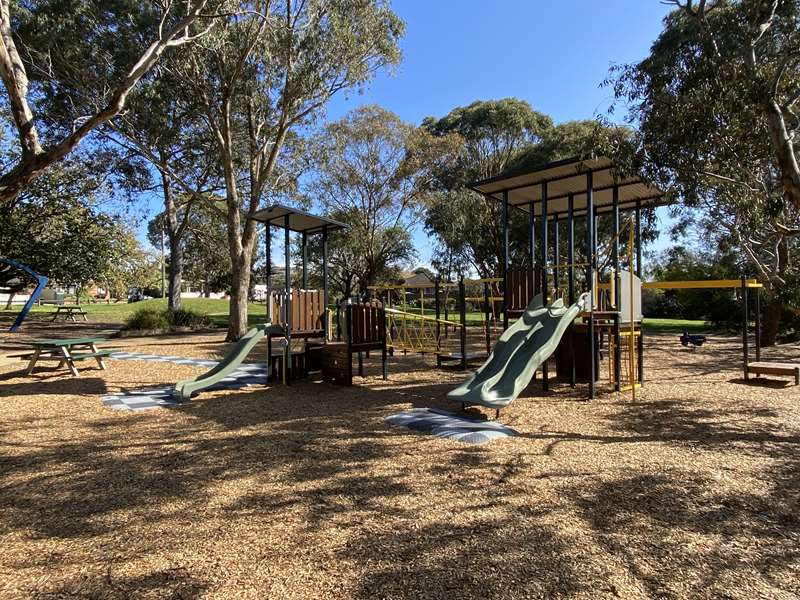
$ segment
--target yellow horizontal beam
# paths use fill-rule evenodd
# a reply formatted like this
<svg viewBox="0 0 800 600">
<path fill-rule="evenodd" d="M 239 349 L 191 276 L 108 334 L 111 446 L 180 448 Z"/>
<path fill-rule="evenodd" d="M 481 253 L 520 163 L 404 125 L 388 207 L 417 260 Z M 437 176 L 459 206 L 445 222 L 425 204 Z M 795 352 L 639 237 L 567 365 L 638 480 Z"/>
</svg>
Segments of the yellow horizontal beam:
<svg viewBox="0 0 800 600">
<path fill-rule="evenodd" d="M 738 288 L 742 288 L 742 281 L 735 279 L 728 279 L 724 280 L 698 280 L 676 281 L 658 281 L 644 282 L 643 287 L 650 289 L 715 289 Z M 747 288 L 757 288 L 764 287 L 755 279 L 748 279 L 745 283 Z"/>
</svg>

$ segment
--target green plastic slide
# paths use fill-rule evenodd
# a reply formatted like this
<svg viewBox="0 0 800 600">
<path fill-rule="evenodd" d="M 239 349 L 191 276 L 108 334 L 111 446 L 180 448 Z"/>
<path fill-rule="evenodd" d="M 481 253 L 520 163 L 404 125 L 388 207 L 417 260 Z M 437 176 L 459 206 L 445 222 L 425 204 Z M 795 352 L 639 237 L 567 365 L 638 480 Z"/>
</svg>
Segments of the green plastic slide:
<svg viewBox="0 0 800 600">
<path fill-rule="evenodd" d="M 583 294 L 573 306 L 566 307 L 560 298 L 546 306 L 542 306 L 542 298 L 539 294 L 532 300 L 521 317 L 503 333 L 486 362 L 460 386 L 448 393 L 447 399 L 467 405 L 480 405 L 497 409 L 507 406 L 527 387 L 538 367 L 553 354 L 569 324 L 588 306 L 589 294 Z"/>
<path fill-rule="evenodd" d="M 175 393 L 182 401 L 190 399 L 193 393 L 209 388 L 234 372 L 241 364 L 260 340 L 267 334 L 284 333 L 284 328 L 279 325 L 274 325 L 267 323 L 250 329 L 236 344 L 223 360 L 207 372 L 196 377 L 178 382 L 175 387 Z"/>
</svg>

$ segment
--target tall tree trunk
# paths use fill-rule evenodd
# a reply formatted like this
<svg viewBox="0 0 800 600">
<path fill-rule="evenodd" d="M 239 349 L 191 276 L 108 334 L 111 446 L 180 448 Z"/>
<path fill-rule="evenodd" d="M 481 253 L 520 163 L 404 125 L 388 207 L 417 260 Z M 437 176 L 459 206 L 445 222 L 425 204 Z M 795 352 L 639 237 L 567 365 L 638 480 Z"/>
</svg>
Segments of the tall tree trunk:
<svg viewBox="0 0 800 600">
<path fill-rule="evenodd" d="M 181 309 L 181 294 L 183 266 L 183 254 L 180 243 L 170 235 L 170 259 L 168 289 L 168 309 L 172 311 Z"/>
<path fill-rule="evenodd" d="M 170 258 L 169 277 L 168 310 L 179 310 L 181 306 L 181 295 L 183 258 L 181 242 L 183 229 L 178 222 L 177 206 L 176 206 L 169 176 L 162 169 L 161 174 L 164 199 L 166 222 L 168 233 Z M 163 152 L 161 156 L 163 162 L 164 158 Z"/>
<path fill-rule="evenodd" d="M 250 252 L 243 248 L 239 254 L 232 257 L 232 279 L 229 310 L 229 327 L 226 341 L 237 341 L 246 333 L 248 325 L 248 295 L 250 279 Z"/>
<path fill-rule="evenodd" d="M 780 325 L 780 322 L 784 307 L 782 302 L 774 293 L 770 293 L 767 299 L 762 322 L 761 342 L 762 346 L 771 346 L 776 343 Z"/>
</svg>

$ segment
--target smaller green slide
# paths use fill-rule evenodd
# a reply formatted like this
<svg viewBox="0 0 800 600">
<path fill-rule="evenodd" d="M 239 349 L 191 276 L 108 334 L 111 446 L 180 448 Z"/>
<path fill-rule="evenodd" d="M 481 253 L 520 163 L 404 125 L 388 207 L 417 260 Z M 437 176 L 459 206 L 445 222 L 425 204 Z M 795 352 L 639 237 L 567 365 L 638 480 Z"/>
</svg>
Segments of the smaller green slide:
<svg viewBox="0 0 800 600">
<path fill-rule="evenodd" d="M 207 372 L 196 377 L 178 382 L 175 387 L 175 392 L 181 401 L 189 400 L 194 392 L 202 391 L 214 385 L 235 371 L 260 340 L 267 334 L 283 333 L 284 327 L 268 323 L 251 328 L 236 344 L 223 360 Z"/>
<path fill-rule="evenodd" d="M 447 394 L 448 399 L 467 405 L 480 405 L 499 410 L 512 402 L 527 387 L 538 367 L 553 354 L 569 324 L 588 306 L 589 294 L 582 294 L 576 303 L 567 308 L 560 298 L 543 307 L 541 295 L 537 295 L 530 303 L 521 317 L 503 333 L 486 362 L 460 386 Z"/>
</svg>

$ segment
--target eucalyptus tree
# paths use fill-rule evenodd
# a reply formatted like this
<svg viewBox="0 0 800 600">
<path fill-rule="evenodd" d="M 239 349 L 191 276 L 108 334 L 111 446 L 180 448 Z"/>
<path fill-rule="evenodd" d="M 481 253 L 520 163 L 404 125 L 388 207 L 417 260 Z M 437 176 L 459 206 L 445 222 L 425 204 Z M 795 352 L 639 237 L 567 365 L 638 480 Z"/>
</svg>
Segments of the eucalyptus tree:
<svg viewBox="0 0 800 600">
<path fill-rule="evenodd" d="M 769 290 L 763 339 L 766 344 L 775 340 L 784 303 L 797 295 L 798 267 L 792 258 L 800 248 L 800 171 L 798 167 L 798 137 L 800 133 L 800 6 L 799 0 L 771 0 L 760 2 L 685 0 L 672 2 L 677 8 L 665 18 L 663 31 L 653 45 L 649 56 L 640 62 L 615 68 L 609 81 L 619 102 L 627 106 L 631 122 L 639 125 L 638 157 L 647 175 L 661 185 L 676 189 L 691 212 L 683 213 L 699 226 L 699 235 L 717 244 L 734 244 L 740 251 L 742 272 L 759 275 Z"/>
<path fill-rule="evenodd" d="M 106 123 L 100 131 L 102 139 L 111 141 L 123 148 L 136 160 L 146 161 L 156 173 L 163 199 L 163 209 L 156 220 L 159 231 L 166 235 L 169 249 L 168 290 L 168 309 L 175 310 L 180 309 L 184 259 L 184 241 L 192 221 L 205 218 L 212 213 L 225 215 L 219 204 L 220 178 L 216 162 L 208 151 L 211 141 L 201 119 L 201 115 L 189 98 L 182 97 L 181 83 L 166 66 L 145 79 L 131 95 L 128 110 Z M 169 65 L 170 59 L 166 59 L 164 64 Z"/>
<path fill-rule="evenodd" d="M 259 232 L 253 216 L 265 198 L 272 197 L 294 184 L 293 180 L 281 166 L 282 153 L 292 132 L 306 126 L 319 116 L 329 99 L 338 92 L 361 87 L 369 82 L 377 71 L 400 61 L 398 41 L 403 32 L 403 23 L 382 0 L 254 0 L 240 3 L 240 14 L 222 20 L 219 28 L 186 53 L 186 62 L 180 69 L 185 87 L 199 102 L 207 128 L 214 141 L 213 156 L 223 177 L 229 249 L 232 278 L 228 339 L 233 340 L 243 336 L 247 326 L 247 301 L 254 247 Z"/>
<path fill-rule="evenodd" d="M 209 32 L 220 10 L 225 10 L 224 0 L 107 0 L 103 2 L 83 0 L 0 0 L 0 74 L 6 94 L 5 100 L 11 117 L 18 144 L 16 160 L 0 175 L 0 204 L 7 204 L 53 164 L 61 160 L 94 131 L 124 110 L 128 96 L 142 77 L 154 67 L 168 48 L 182 46 L 198 40 Z"/>
<path fill-rule="evenodd" d="M 421 125 L 435 136 L 456 135 L 463 141 L 453 158 L 454 166 L 439 173 L 440 193 L 432 197 L 426 219 L 426 228 L 438 241 L 436 261 L 440 268 L 453 269 L 460 272 L 473 269 L 483 276 L 495 276 L 502 252 L 499 223 L 500 213 L 498 204 L 466 189 L 467 183 L 501 174 L 522 151 L 541 140 L 543 135 L 553 127 L 552 118 L 534 110 L 528 102 L 514 98 L 506 98 L 498 100 L 476 101 L 467 106 L 455 108 L 442 119 L 426 118 Z M 519 221 L 512 216 L 512 225 Z M 514 241 L 520 235 L 512 235 Z"/>
<path fill-rule="evenodd" d="M 132 256 L 131 246 L 132 232 L 121 217 L 105 210 L 106 204 L 122 191 L 119 182 L 108 175 L 120 164 L 102 159 L 100 164 L 95 163 L 103 157 L 79 152 L 54 165 L 22 191 L 11 203 L 0 205 L 0 255 L 16 259 L 59 283 L 84 285 L 92 280 L 101 285 L 105 284 L 114 264 L 126 261 Z"/>
<path fill-rule="evenodd" d="M 350 296 L 354 285 L 361 294 L 366 294 L 369 287 L 413 258 L 415 254 L 410 233 L 423 217 L 426 200 L 433 188 L 436 173 L 446 170 L 446 164 L 454 154 L 454 135 L 438 137 L 403 121 L 396 115 L 376 105 L 358 107 L 341 119 L 328 125 L 314 140 L 310 158 L 316 167 L 310 172 L 306 195 L 318 202 L 327 214 L 348 224 L 348 231 L 335 235 L 331 242 L 331 263 L 334 283 L 340 283 L 344 296 Z"/>
</svg>

